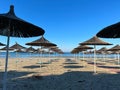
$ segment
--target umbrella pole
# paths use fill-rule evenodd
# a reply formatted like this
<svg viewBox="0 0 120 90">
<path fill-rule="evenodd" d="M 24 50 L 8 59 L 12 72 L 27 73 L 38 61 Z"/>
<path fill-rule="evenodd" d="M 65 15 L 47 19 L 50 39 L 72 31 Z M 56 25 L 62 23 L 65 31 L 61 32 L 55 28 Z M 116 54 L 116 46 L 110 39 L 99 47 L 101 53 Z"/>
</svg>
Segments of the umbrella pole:
<svg viewBox="0 0 120 90">
<path fill-rule="evenodd" d="M 85 59 L 84 54 L 84 50 L 83 53 L 83 62 Z"/>
<path fill-rule="evenodd" d="M 43 56 L 42 53 L 43 55 L 42 50 L 42 45 L 41 47 L 41 52 L 40 63 L 40 71 L 41 73 L 42 64 L 42 60 Z"/>
<path fill-rule="evenodd" d="M 103 52 L 103 56 L 104 62 L 105 64 L 106 56 Z"/>
<path fill-rule="evenodd" d="M 1 60 L 0 62 L 0 67 L 1 65 Z M 1 54 L 1 53 L 0 52 L 0 54 Z"/>
<path fill-rule="evenodd" d="M 94 73 L 96 73 L 96 46 L 94 44 Z"/>
<path fill-rule="evenodd" d="M 48 49 L 49 51 L 49 57 L 48 55 L 49 59 L 48 57 L 49 61 L 48 59 L 50 65 L 51 62 L 50 57 L 50 49 Z"/>
<path fill-rule="evenodd" d="M 77 52 L 75 55 L 75 60 L 77 60 Z"/>
<path fill-rule="evenodd" d="M 84 62 L 85 64 L 84 60 L 85 62 L 84 55 L 84 50 L 83 52 L 83 67 L 85 67 L 85 66 Z"/>
<path fill-rule="evenodd" d="M 119 65 L 119 52 L 118 54 L 118 67 Z"/>
<path fill-rule="evenodd" d="M 16 51 L 16 68 L 18 71 L 18 61 L 19 63 L 18 57 L 17 48 Z M 20 63 L 21 63 L 21 62 L 20 61 Z"/>
<path fill-rule="evenodd" d="M 3 90 L 6 90 L 7 88 L 7 73 L 8 61 L 9 48 L 10 35 L 10 31 L 8 30 L 7 45 L 6 56 L 5 69 L 3 80 Z"/>
<path fill-rule="evenodd" d="M 80 62 L 80 51 L 79 54 L 79 59 L 78 59 Z"/>
</svg>

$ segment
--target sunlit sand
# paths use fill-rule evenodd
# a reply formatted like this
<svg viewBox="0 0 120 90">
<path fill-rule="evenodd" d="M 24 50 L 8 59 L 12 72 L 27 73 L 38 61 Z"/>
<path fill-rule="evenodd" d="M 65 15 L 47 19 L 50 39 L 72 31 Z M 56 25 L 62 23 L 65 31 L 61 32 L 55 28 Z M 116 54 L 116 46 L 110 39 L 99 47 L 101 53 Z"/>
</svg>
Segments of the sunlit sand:
<svg viewBox="0 0 120 90">
<path fill-rule="evenodd" d="M 96 67 L 97 73 L 94 73 L 93 68 L 93 58 L 85 58 L 84 60 L 80 59 L 70 58 L 61 57 L 49 58 L 37 58 L 33 57 L 35 58 L 9 58 L 8 69 L 7 86 L 8 90 L 120 90 L 120 70 L 118 66 L 115 62 L 117 62 L 117 60 L 109 59 L 107 58 L 105 62 L 104 62 L 100 59 L 97 60 L 97 65 Z M 0 90 L 2 90 L 3 84 L 2 86 L 4 71 L 4 65 L 5 61 L 2 57 L 0 60 Z"/>
</svg>

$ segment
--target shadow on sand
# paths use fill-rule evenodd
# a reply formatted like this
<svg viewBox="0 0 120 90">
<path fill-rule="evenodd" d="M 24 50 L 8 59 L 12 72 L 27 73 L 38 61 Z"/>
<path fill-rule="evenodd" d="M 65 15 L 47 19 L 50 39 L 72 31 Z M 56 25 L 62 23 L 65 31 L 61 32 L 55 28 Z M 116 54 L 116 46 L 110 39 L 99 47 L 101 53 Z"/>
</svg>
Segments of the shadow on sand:
<svg viewBox="0 0 120 90">
<path fill-rule="evenodd" d="M 28 77 L 20 78 L 15 79 L 13 83 L 12 79 L 8 81 L 8 87 L 9 89 L 7 90 L 120 90 L 120 74 L 107 74 L 103 73 L 99 74 L 95 74 L 92 72 L 73 71 L 71 72 L 67 72 L 60 75 L 50 75 L 42 76 L 42 74 L 36 74 L 39 78 L 36 78 L 33 76 Z M 29 74 L 30 72 L 26 73 L 28 72 L 14 72 L 16 73 L 20 73 L 19 77 L 21 77 L 21 76 Z M 35 75 L 35 73 L 33 74 Z M 15 78 L 14 76 L 13 78 Z"/>
<path fill-rule="evenodd" d="M 118 66 L 98 66 L 98 67 L 110 69 L 120 69 L 120 67 Z"/>
<path fill-rule="evenodd" d="M 23 68 L 28 68 L 32 69 L 36 68 L 40 68 L 40 65 L 32 65 L 28 66 L 24 66 Z M 41 65 L 41 67 L 45 67 L 45 65 Z"/>
<path fill-rule="evenodd" d="M 33 72 L 27 72 L 29 71 L 20 72 L 13 70 L 15 71 L 8 71 L 7 74 L 7 79 L 16 78 L 28 75 L 29 74 L 35 73 Z M 5 72 L 0 72 L 0 77 L 3 77 L 4 73 Z"/>
<path fill-rule="evenodd" d="M 105 63 L 98 63 L 97 61 L 96 65 L 105 65 Z M 94 65 L 94 62 L 86 62 L 89 64 Z"/>
<path fill-rule="evenodd" d="M 62 63 L 65 64 L 79 64 L 75 62 L 65 62 L 67 63 Z"/>
<path fill-rule="evenodd" d="M 83 68 L 83 66 L 79 66 L 67 65 L 69 66 L 64 66 L 64 68 Z"/>
</svg>

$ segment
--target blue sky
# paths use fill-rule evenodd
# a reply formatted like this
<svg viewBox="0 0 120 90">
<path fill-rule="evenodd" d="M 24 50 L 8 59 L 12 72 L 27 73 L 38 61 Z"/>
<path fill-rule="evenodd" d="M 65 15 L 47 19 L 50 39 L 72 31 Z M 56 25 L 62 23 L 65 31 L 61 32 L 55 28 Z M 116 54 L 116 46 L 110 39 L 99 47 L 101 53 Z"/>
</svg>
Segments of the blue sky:
<svg viewBox="0 0 120 90">
<path fill-rule="evenodd" d="M 20 17 L 20 18 L 25 20 L 31 23 L 43 28 L 45 31 L 44 37 L 50 41 L 58 45 L 58 47 L 64 51 L 70 51 L 74 48 L 78 46 L 78 44 L 91 38 L 98 32 L 105 27 L 112 24 L 116 23 L 120 21 L 120 0 L 3 0 L 1 1 L 0 2 L 0 13 L 5 13 L 9 11 L 9 9 L 10 5 L 14 5 L 16 16 Z M 11 37 L 10 42 L 10 46 L 14 44 L 17 42 L 22 45 L 26 46 L 25 43 L 33 41 L 41 37 L 25 38 L 15 38 Z M 113 43 L 115 46 L 115 44 L 119 44 L 120 40 L 120 39 L 106 39 L 100 38 L 103 40 L 107 42 Z M 0 36 L 0 40 L 1 42 L 6 44 L 6 37 L 4 36 Z"/>
</svg>

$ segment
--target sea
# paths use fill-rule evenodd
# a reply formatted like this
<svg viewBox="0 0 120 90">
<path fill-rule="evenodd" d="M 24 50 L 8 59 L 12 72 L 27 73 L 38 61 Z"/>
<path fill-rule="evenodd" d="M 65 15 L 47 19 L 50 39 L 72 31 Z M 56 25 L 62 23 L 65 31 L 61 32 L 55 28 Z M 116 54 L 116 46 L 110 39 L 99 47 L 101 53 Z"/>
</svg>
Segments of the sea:
<svg viewBox="0 0 120 90">
<path fill-rule="evenodd" d="M 9 57 L 14 58 L 18 57 L 22 58 L 33 57 L 42 57 L 40 56 L 45 57 L 50 57 L 48 56 L 55 57 L 53 56 L 58 57 L 64 57 L 68 58 L 73 57 L 82 57 L 80 58 L 84 57 L 88 57 L 89 59 L 89 57 L 93 58 L 94 56 L 94 54 L 86 54 L 80 53 L 76 55 L 69 52 L 64 52 L 64 54 L 60 54 L 56 53 L 52 54 L 43 54 L 35 53 L 21 52 L 9 52 Z M 107 55 L 103 54 L 96 54 L 96 57 L 99 58 L 105 57 L 110 58 L 114 58 L 117 57 L 115 58 L 119 57 L 119 54 L 105 54 Z M 6 56 L 6 52 L 0 52 L 0 58 L 5 58 Z"/>
<path fill-rule="evenodd" d="M 36 53 L 22 52 L 9 52 L 9 57 L 14 58 L 18 57 L 22 58 L 33 57 L 49 57 L 50 56 L 55 57 L 53 56 L 62 57 L 74 57 L 74 55 L 68 52 L 66 52 L 63 54 L 54 53 L 52 54 L 44 54 Z M 5 58 L 6 56 L 6 52 L 0 52 L 0 58 Z"/>
</svg>

